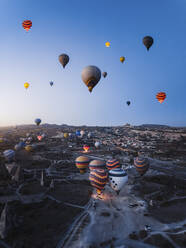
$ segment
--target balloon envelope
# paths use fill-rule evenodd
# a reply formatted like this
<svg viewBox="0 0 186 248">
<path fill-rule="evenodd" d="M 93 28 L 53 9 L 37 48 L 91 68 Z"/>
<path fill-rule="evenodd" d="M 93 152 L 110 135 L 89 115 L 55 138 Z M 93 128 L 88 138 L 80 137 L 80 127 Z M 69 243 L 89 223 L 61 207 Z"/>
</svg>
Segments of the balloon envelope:
<svg viewBox="0 0 186 248">
<path fill-rule="evenodd" d="M 102 74 L 104 78 L 107 76 L 107 72 L 103 72 Z"/>
<path fill-rule="evenodd" d="M 6 150 L 3 152 L 3 154 L 6 160 L 11 161 L 13 159 L 14 159 L 15 154 L 14 150 L 10 149 Z"/>
<path fill-rule="evenodd" d="M 123 57 L 120 57 L 120 62 L 123 63 L 125 61 L 125 57 L 121 56 Z"/>
<path fill-rule="evenodd" d="M 166 97 L 166 93 L 164 92 L 160 92 L 158 93 L 157 93 L 156 97 L 159 102 L 162 103 L 164 102 L 162 101 L 164 101 Z"/>
<path fill-rule="evenodd" d="M 69 56 L 66 54 L 62 54 L 60 55 L 59 56 L 59 61 L 63 67 L 64 69 L 66 65 L 67 65 L 69 61 Z"/>
<path fill-rule="evenodd" d="M 38 118 L 34 120 L 36 121 L 35 122 L 37 126 L 40 125 L 41 121 L 42 120 Z"/>
<path fill-rule="evenodd" d="M 110 42 L 107 41 L 105 44 L 106 47 L 110 47 Z"/>
<path fill-rule="evenodd" d="M 96 188 L 98 194 L 102 193 L 101 192 L 104 188 L 108 180 L 108 175 L 106 171 L 102 169 L 98 169 L 100 170 L 94 170 L 90 171 L 89 178 L 91 185 L 95 188 Z"/>
<path fill-rule="evenodd" d="M 145 36 L 143 39 L 143 43 L 147 49 L 148 50 L 149 50 L 153 43 L 154 42 L 152 37 L 150 36 Z"/>
<path fill-rule="evenodd" d="M 101 77 L 101 72 L 99 68 L 95 66 L 89 66 L 85 67 L 82 71 L 82 72 L 81 76 L 83 81 L 88 88 L 89 92 L 92 92 L 93 88 L 96 86 L 99 81 Z"/>
<path fill-rule="evenodd" d="M 90 160 L 88 157 L 84 156 L 78 156 L 80 157 L 76 158 L 75 163 L 76 163 L 76 167 L 79 169 L 81 174 L 85 173 L 87 168 L 88 168 L 88 167 Z"/>
<path fill-rule="evenodd" d="M 118 168 L 122 167 L 121 166 L 120 161 L 117 159 L 111 159 L 107 161 L 106 166 L 108 170 L 112 170 Z"/>
<path fill-rule="evenodd" d="M 97 160 L 92 160 L 89 164 L 89 168 L 90 170 L 105 169 L 106 167 L 105 161 L 101 160 L 99 160 L 95 159 Z"/>
<path fill-rule="evenodd" d="M 136 169 L 141 176 L 145 174 L 149 167 L 149 162 L 147 158 L 142 157 L 138 157 L 134 159 L 134 165 Z"/>
<path fill-rule="evenodd" d="M 124 170 L 120 168 L 115 168 L 117 169 L 110 170 L 109 173 L 109 179 L 110 185 L 114 191 L 115 190 L 118 194 L 119 193 L 123 186 L 127 183 L 128 179 L 128 175 L 127 174 Z"/>
<path fill-rule="evenodd" d="M 28 20 L 24 20 L 22 23 L 22 27 L 27 31 L 29 31 L 29 30 L 32 26 L 32 21 Z"/>
<path fill-rule="evenodd" d="M 24 83 L 24 86 L 27 90 L 29 87 L 29 83 L 25 82 L 27 83 Z"/>
</svg>

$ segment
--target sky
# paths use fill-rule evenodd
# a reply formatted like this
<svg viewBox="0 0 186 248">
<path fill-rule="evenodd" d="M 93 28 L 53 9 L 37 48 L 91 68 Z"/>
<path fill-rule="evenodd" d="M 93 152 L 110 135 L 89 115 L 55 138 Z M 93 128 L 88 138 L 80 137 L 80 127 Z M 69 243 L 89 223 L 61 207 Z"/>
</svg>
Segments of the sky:
<svg viewBox="0 0 186 248">
<path fill-rule="evenodd" d="M 0 122 L 0 126 L 26 124 L 32 124 L 35 118 L 41 118 L 43 123 L 77 125 L 97 125 L 101 126 L 122 125 L 128 123 L 133 125 L 148 124 L 163 124 L 175 126 L 186 126 L 186 0 L 107 0 L 39 0 L 35 1 L 27 0 L 0 0 Z M 87 65 L 94 65 L 107 72 L 107 77 L 101 79 L 90 94 L 81 77 L 81 72 Z M 142 42 L 143 37 L 147 35 L 153 36 L 154 40 L 153 45 L 148 52 Z M 68 64 L 64 70 L 58 60 L 58 56 L 63 53 L 69 54 L 70 60 Z M 167 96 L 166 100 L 161 104 L 156 100 L 156 94 L 161 91 L 166 92 Z M 22 27 L 22 20 L 31 20 L 33 25 L 30 31 L 26 32 Z M 27 91 L 24 87 L 24 82 L 29 82 L 30 86 Z M 126 60 L 123 64 L 119 61 L 120 56 L 124 56 Z M 104 45 L 108 40 L 111 44 L 109 48 Z M 126 105 L 127 100 L 131 100 L 131 106 Z M 50 86 L 49 81 L 54 81 L 54 87 Z"/>
</svg>

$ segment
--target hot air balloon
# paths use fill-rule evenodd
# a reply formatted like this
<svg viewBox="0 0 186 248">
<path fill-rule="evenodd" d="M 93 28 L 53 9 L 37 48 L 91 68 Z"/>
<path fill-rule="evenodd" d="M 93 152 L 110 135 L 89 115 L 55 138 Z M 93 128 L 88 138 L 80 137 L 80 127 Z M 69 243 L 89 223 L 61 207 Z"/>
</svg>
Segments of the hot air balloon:
<svg viewBox="0 0 186 248">
<path fill-rule="evenodd" d="M 54 84 L 51 80 L 50 85 L 50 86 L 54 86 L 52 85 Z"/>
<path fill-rule="evenodd" d="M 87 138 L 91 138 L 92 137 L 92 133 L 90 131 L 87 136 L 89 137 Z"/>
<path fill-rule="evenodd" d="M 89 92 L 92 92 L 92 89 L 96 86 L 99 81 L 101 77 L 101 72 L 99 68 L 95 66 L 88 66 L 84 68 L 81 75 L 83 81 L 88 88 Z"/>
<path fill-rule="evenodd" d="M 147 49 L 148 50 L 149 50 L 153 43 L 153 38 L 150 36 L 145 36 L 143 39 L 143 43 Z"/>
<path fill-rule="evenodd" d="M 98 141 L 95 142 L 95 147 L 98 148 L 100 147 L 100 142 Z"/>
<path fill-rule="evenodd" d="M 105 169 L 106 167 L 105 161 L 101 160 L 99 160 L 95 159 L 97 160 L 92 160 L 89 164 L 89 168 L 90 170 Z"/>
<path fill-rule="evenodd" d="M 3 153 L 4 156 L 7 161 L 10 161 L 14 159 L 15 155 L 15 151 L 11 149 L 7 149 L 9 150 L 5 150 Z"/>
<path fill-rule="evenodd" d="M 1 137 L 0 139 L 0 143 L 3 143 L 4 142 L 4 138 Z"/>
<path fill-rule="evenodd" d="M 94 170 L 90 171 L 89 178 L 91 185 L 95 188 L 96 188 L 97 193 L 98 195 L 101 194 L 101 193 L 105 186 L 108 180 L 108 176 L 107 172 L 103 169 L 97 169 L 99 170 Z"/>
<path fill-rule="evenodd" d="M 157 93 L 156 97 L 159 102 L 162 103 L 164 102 L 162 101 L 164 101 L 166 97 L 166 93 L 164 92 L 160 92 L 158 93 Z"/>
<path fill-rule="evenodd" d="M 149 167 L 149 162 L 147 158 L 142 157 L 138 157 L 134 159 L 134 165 L 136 169 L 141 176 L 145 174 Z"/>
<path fill-rule="evenodd" d="M 24 82 L 24 86 L 27 90 L 28 89 L 30 84 L 26 82 L 25 84 Z"/>
<path fill-rule="evenodd" d="M 107 76 L 107 72 L 103 72 L 102 74 L 104 78 Z"/>
<path fill-rule="evenodd" d="M 90 146 L 86 145 L 84 145 L 83 148 L 85 152 L 88 152 L 90 148 Z"/>
<path fill-rule="evenodd" d="M 62 54 L 60 55 L 59 56 L 59 61 L 63 67 L 64 69 L 66 65 L 67 65 L 69 61 L 69 56 L 66 54 Z"/>
<path fill-rule="evenodd" d="M 109 179 L 110 185 L 114 191 L 115 190 L 118 195 L 123 186 L 127 183 L 128 179 L 128 175 L 127 174 L 124 170 L 120 168 L 115 168 L 117 169 L 110 170 L 109 173 Z"/>
<path fill-rule="evenodd" d="M 88 167 L 90 160 L 88 157 L 84 156 L 78 156 L 80 157 L 76 158 L 75 163 L 76 163 L 76 167 L 79 169 L 81 174 L 85 173 L 87 168 L 88 168 Z"/>
<path fill-rule="evenodd" d="M 35 118 L 35 122 L 37 126 L 39 126 L 41 122 L 41 119 L 37 118 L 36 120 Z"/>
<path fill-rule="evenodd" d="M 120 58 L 120 62 L 123 63 L 125 61 L 125 57 L 121 56 Z"/>
<path fill-rule="evenodd" d="M 17 143 L 14 147 L 15 150 L 17 151 L 21 150 L 21 146 L 18 144 Z"/>
<path fill-rule="evenodd" d="M 28 20 L 26 20 L 22 22 L 22 26 L 26 31 L 30 31 L 29 30 L 32 26 L 32 21 Z"/>
<path fill-rule="evenodd" d="M 126 102 L 128 106 L 132 103 L 129 101 Z"/>
<path fill-rule="evenodd" d="M 85 134 L 85 131 L 83 130 L 82 131 L 81 129 L 80 134 L 82 138 Z"/>
<path fill-rule="evenodd" d="M 33 151 L 33 146 L 31 145 L 26 145 L 25 148 L 26 151 L 29 152 Z"/>
<path fill-rule="evenodd" d="M 64 137 L 65 139 L 69 137 L 69 134 L 68 133 L 64 133 Z"/>
<path fill-rule="evenodd" d="M 37 138 L 40 142 L 41 141 L 43 137 L 40 135 L 38 135 Z"/>
<path fill-rule="evenodd" d="M 111 159 L 107 161 L 106 166 L 108 170 L 112 170 L 116 168 L 120 168 L 121 166 L 120 161 L 117 159 Z"/>
<path fill-rule="evenodd" d="M 76 132 L 76 136 L 80 137 L 81 135 L 80 131 L 78 129 Z"/>
<path fill-rule="evenodd" d="M 110 42 L 107 41 L 105 44 L 106 47 L 110 47 Z"/>
</svg>

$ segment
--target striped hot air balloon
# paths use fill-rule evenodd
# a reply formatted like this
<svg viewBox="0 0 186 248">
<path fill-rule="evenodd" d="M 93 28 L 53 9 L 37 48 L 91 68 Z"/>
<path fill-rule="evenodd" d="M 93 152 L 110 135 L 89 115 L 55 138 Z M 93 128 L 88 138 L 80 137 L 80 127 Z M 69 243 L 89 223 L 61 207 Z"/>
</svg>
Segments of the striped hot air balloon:
<svg viewBox="0 0 186 248">
<path fill-rule="evenodd" d="M 28 20 L 26 20 L 22 22 L 22 26 L 26 31 L 30 31 L 29 30 L 32 26 L 32 21 Z"/>
<path fill-rule="evenodd" d="M 107 161 L 106 166 L 108 170 L 112 170 L 116 168 L 120 168 L 121 166 L 120 161 L 117 159 L 111 159 Z"/>
<path fill-rule="evenodd" d="M 89 164 L 89 168 L 90 170 L 105 169 L 106 167 L 105 161 L 99 160 L 92 160 Z"/>
<path fill-rule="evenodd" d="M 138 157 L 134 159 L 134 165 L 139 174 L 142 176 L 145 174 L 149 167 L 149 162 L 147 158 L 142 157 Z"/>
<path fill-rule="evenodd" d="M 3 154 L 6 160 L 10 161 L 14 159 L 15 155 L 15 151 L 10 149 L 6 150 L 3 152 Z"/>
<path fill-rule="evenodd" d="M 160 92 L 158 93 L 157 93 L 156 97 L 159 102 L 162 103 L 164 102 L 162 101 L 164 101 L 166 97 L 166 93 L 164 92 Z"/>
<path fill-rule="evenodd" d="M 127 183 L 128 179 L 128 175 L 127 174 L 124 170 L 120 168 L 115 168 L 117 169 L 110 170 L 109 173 L 109 179 L 110 185 L 114 191 L 115 190 L 118 195 L 123 186 Z"/>
<path fill-rule="evenodd" d="M 76 167 L 79 169 L 81 174 L 85 173 L 87 168 L 88 168 L 88 167 L 90 160 L 88 157 L 84 156 L 78 156 L 80 157 L 76 158 L 75 163 L 76 163 Z"/>
<path fill-rule="evenodd" d="M 101 192 L 104 188 L 108 180 L 108 176 L 107 172 L 103 169 L 98 169 L 100 170 L 92 170 L 89 175 L 89 179 L 91 184 L 95 189 L 96 187 L 97 194 L 101 194 Z"/>
</svg>

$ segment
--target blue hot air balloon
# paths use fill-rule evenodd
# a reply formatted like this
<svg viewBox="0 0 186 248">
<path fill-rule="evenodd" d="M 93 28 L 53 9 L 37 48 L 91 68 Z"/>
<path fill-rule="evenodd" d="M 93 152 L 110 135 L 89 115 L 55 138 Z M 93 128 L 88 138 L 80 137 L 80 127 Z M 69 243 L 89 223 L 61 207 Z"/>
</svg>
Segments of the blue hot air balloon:
<svg viewBox="0 0 186 248">
<path fill-rule="evenodd" d="M 76 136 L 80 137 L 81 135 L 81 134 L 80 130 L 77 130 L 76 132 Z"/>
<path fill-rule="evenodd" d="M 35 122 L 37 126 L 39 126 L 41 122 L 41 119 L 37 118 L 36 120 L 35 118 Z"/>
<path fill-rule="evenodd" d="M 10 150 L 5 150 L 3 153 L 4 156 L 6 160 L 11 161 L 13 159 L 14 159 L 15 154 L 14 150 L 8 149 Z"/>
<path fill-rule="evenodd" d="M 51 80 L 50 85 L 50 86 L 54 86 L 52 85 L 54 84 Z"/>
</svg>

